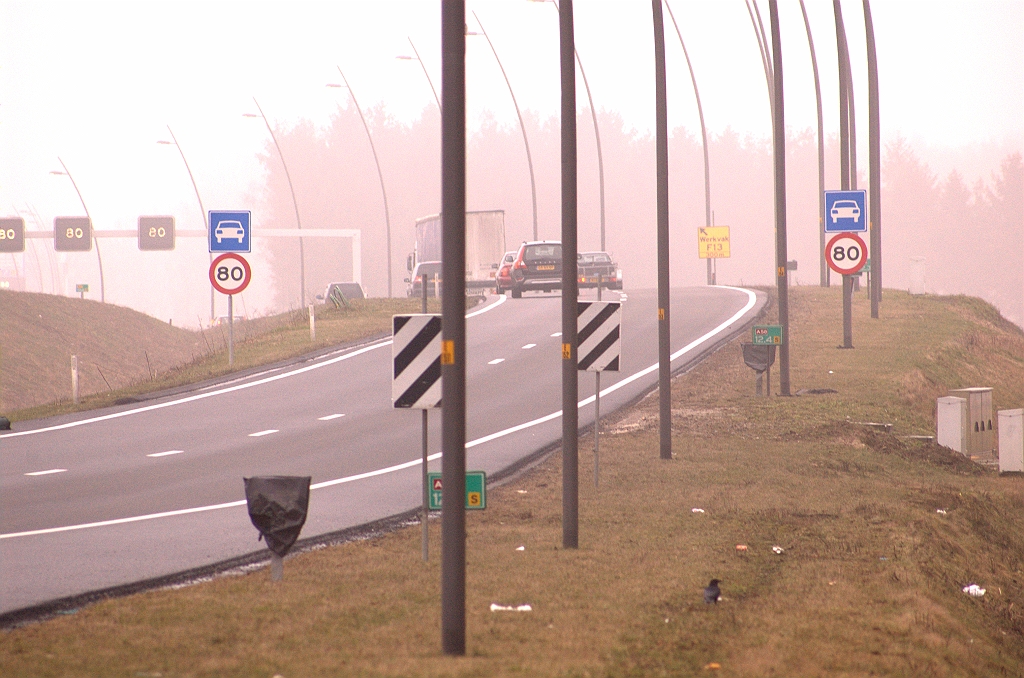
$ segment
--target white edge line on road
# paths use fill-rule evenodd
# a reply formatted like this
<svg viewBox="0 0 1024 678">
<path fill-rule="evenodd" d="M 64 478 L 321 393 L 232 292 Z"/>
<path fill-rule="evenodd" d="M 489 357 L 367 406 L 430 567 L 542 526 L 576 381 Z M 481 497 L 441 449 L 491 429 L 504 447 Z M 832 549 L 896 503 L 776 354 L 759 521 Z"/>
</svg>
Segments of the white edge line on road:
<svg viewBox="0 0 1024 678">
<path fill-rule="evenodd" d="M 6 439 L 65 429 L 165 408 L 257 386 L 325 367 L 357 356 L 379 348 L 391 345 L 392 339 L 386 339 L 331 359 L 303 367 L 292 371 L 263 378 L 258 380 L 195 395 L 180 399 L 67 423 L 33 430 L 3 434 L 0 439 Z M 468 318 L 483 314 L 505 302 L 506 297 L 500 297 L 498 300 L 484 308 L 467 315 Z"/>
<path fill-rule="evenodd" d="M 19 537 L 25 537 L 116 525 L 160 518 L 178 516 L 246 505 L 245 499 L 220 504 L 103 521 L 91 523 L 4 534 L 0 534 L 0 540 Z M 739 291 L 748 295 L 748 301 L 741 310 L 716 327 L 671 355 L 671 361 L 681 357 L 706 340 L 727 329 L 753 307 L 756 301 L 756 295 L 748 290 L 725 286 L 717 287 Z M 421 465 L 421 458 L 404 463 L 342 478 L 311 484 L 310 489 L 319 489 L 370 478 Z M 561 410 L 466 443 L 468 449 L 534 426 L 559 418 L 562 414 Z M 659 368 L 657 363 L 601 391 L 602 395 L 610 393 Z M 577 404 L 581 408 L 595 400 L 592 396 Z M 441 459 L 441 452 L 428 456 L 428 461 Z"/>
<path fill-rule="evenodd" d="M 28 472 L 23 475 L 27 476 L 40 476 L 54 474 L 58 473 L 67 472 L 67 469 L 50 469 L 48 470 L 32 472 Z"/>
<path fill-rule="evenodd" d="M 172 450 L 168 451 L 148 454 L 145 456 L 155 458 L 173 455 L 184 453 L 184 450 Z"/>
</svg>

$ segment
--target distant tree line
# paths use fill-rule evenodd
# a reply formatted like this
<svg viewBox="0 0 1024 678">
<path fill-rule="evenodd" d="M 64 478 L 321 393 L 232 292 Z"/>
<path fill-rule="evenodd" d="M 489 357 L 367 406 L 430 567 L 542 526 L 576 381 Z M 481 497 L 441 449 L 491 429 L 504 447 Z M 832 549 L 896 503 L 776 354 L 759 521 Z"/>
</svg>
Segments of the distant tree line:
<svg viewBox="0 0 1024 678">
<path fill-rule="evenodd" d="M 882 171 L 884 286 L 908 289 L 910 256 L 926 257 L 928 292 L 973 294 L 994 302 L 1011 320 L 1024 325 L 1024 187 L 1020 153 L 1007 156 L 990 180 L 968 187 L 956 171 L 940 182 L 901 137 L 885 147 Z M 276 131 L 290 169 L 304 228 L 361 228 L 363 282 L 373 297 L 386 294 L 386 246 L 383 202 L 371 151 L 356 109 L 340 106 L 323 129 L 307 121 Z M 726 130 L 710 140 L 711 198 L 716 224 L 731 226 L 732 257 L 717 264 L 720 284 L 772 284 L 774 280 L 774 215 L 770 141 Z M 656 285 L 654 141 L 651 135 L 628 127 L 617 113 L 602 110 L 598 113 L 605 170 L 607 247 L 623 268 L 626 288 Z M 391 216 L 393 291 L 404 295 L 405 260 L 413 245 L 414 219 L 440 211 L 440 119 L 436 107 L 427 108 L 412 124 L 400 124 L 379 105 L 365 113 L 383 169 Z M 505 210 L 508 249 L 532 237 L 532 212 L 528 166 L 520 130 L 486 117 L 467 143 L 467 208 Z M 696 229 L 705 222 L 703 158 L 699 135 L 679 126 L 669 135 L 672 285 L 703 285 L 705 264 L 697 257 Z M 799 260 L 796 284 L 818 284 L 818 215 L 816 138 L 812 130 L 790 132 L 787 144 L 789 258 Z M 558 239 L 560 229 L 560 132 L 557 118 L 542 120 L 527 110 L 524 115 L 536 173 L 540 238 Z M 599 203 L 596 149 L 590 110 L 582 110 L 577 121 L 579 143 L 579 221 L 581 250 L 599 248 Z M 352 266 L 348 242 L 324 239 L 306 247 L 307 294 L 320 293 L 330 281 L 351 280 Z M 288 185 L 277 152 L 269 142 L 259 156 L 267 172 L 262 198 L 269 227 L 294 229 L 295 219 Z M 299 305 L 297 243 L 287 238 L 267 241 L 278 309 Z M 826 187 L 839 187 L 837 140 L 826 138 Z M 867 188 L 866 166 L 859 171 L 859 187 Z"/>
</svg>

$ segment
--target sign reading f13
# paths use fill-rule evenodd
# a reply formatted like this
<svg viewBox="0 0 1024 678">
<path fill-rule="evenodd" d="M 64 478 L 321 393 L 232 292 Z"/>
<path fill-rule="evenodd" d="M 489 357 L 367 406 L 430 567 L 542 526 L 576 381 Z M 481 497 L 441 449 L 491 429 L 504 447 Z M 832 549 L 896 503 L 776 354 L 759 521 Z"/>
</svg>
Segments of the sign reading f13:
<svg viewBox="0 0 1024 678">
<path fill-rule="evenodd" d="M 611 301 L 599 301 L 597 302 L 578 302 L 577 332 L 578 336 L 578 371 L 618 371 L 620 362 L 620 340 L 621 302 Z"/>
<path fill-rule="evenodd" d="M 423 409 L 439 407 L 441 403 L 441 316 L 436 314 L 393 315 L 393 339 L 392 346 L 393 368 L 392 395 L 393 407 Z"/>
</svg>

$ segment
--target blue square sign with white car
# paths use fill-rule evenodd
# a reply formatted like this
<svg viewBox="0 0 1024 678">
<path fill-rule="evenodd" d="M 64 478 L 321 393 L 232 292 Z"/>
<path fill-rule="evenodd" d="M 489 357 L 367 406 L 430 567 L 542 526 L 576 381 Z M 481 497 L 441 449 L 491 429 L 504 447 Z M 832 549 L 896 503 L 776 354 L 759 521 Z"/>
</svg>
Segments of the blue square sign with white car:
<svg viewBox="0 0 1024 678">
<path fill-rule="evenodd" d="M 848 191 L 825 191 L 825 232 L 867 232 L 866 192 L 862 190 L 850 190 Z"/>
<path fill-rule="evenodd" d="M 247 253 L 251 252 L 251 213 L 247 211 L 209 211 L 209 252 L 226 252 Z"/>
</svg>

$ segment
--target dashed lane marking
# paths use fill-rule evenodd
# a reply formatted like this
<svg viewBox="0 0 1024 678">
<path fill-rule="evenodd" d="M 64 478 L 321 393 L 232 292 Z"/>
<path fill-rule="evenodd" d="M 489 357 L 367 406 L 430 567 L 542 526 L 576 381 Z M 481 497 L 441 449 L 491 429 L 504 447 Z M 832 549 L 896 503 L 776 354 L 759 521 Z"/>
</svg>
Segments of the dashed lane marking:
<svg viewBox="0 0 1024 678">
<path fill-rule="evenodd" d="M 557 332 L 550 335 L 552 337 L 560 337 L 562 336 L 562 332 Z"/>
<path fill-rule="evenodd" d="M 248 434 L 250 438 L 251 437 L 260 437 L 278 432 L 280 431 L 276 429 L 270 429 Z"/>
<path fill-rule="evenodd" d="M 520 347 L 523 349 L 530 349 L 536 346 L 536 344 L 534 343 L 530 343 Z"/>
<path fill-rule="evenodd" d="M 337 413 L 335 414 L 328 415 L 318 418 L 319 421 L 327 421 L 346 416 L 342 413 Z"/>
<path fill-rule="evenodd" d="M 179 454 L 184 453 L 184 450 L 170 450 L 168 451 L 148 454 L 145 456 L 155 458 Z"/>
<path fill-rule="evenodd" d="M 59 473 L 66 472 L 68 469 L 50 469 L 48 470 L 32 472 L 25 473 L 24 475 L 29 476 L 40 476 Z"/>
<path fill-rule="evenodd" d="M 495 365 L 504 362 L 505 358 L 497 358 L 488 362 L 489 365 Z"/>
</svg>

